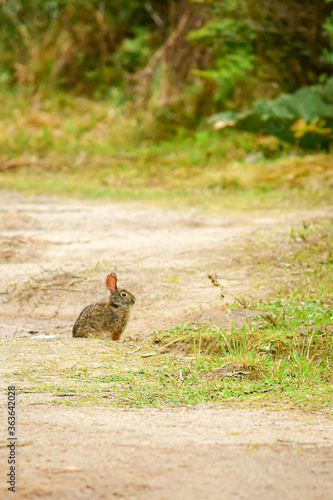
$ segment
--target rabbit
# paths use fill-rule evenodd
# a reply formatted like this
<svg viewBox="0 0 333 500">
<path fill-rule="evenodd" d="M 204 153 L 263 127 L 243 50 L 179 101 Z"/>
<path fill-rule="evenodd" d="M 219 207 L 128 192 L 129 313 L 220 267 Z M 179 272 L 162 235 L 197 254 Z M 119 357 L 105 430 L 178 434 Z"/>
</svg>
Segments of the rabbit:
<svg viewBox="0 0 333 500">
<path fill-rule="evenodd" d="M 135 302 L 135 298 L 133 294 L 125 290 L 117 288 L 117 277 L 115 273 L 110 273 L 106 279 L 106 287 L 111 292 L 109 302 L 103 301 L 92 304 L 84 308 L 77 319 L 73 327 L 73 337 L 88 337 L 92 336 L 101 339 L 110 338 L 115 341 L 119 340 L 128 322 L 130 313 L 130 308 Z"/>
</svg>

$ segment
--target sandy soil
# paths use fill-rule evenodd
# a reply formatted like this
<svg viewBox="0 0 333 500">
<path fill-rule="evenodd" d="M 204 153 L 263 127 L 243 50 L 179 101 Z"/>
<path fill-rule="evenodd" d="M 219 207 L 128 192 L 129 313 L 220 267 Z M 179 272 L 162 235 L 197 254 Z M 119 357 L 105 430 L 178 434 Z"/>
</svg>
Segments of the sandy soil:
<svg viewBox="0 0 333 500">
<path fill-rule="evenodd" d="M 272 213 L 254 216 L 247 214 L 205 216 L 191 209 L 180 211 L 139 205 L 61 200 L 48 197 L 25 198 L 17 194 L 0 192 L 0 258 L 2 274 L 0 294 L 0 337 L 35 336 L 39 334 L 53 334 L 59 339 L 70 339 L 72 323 L 84 305 L 105 296 L 104 280 L 106 273 L 116 270 L 121 284 L 136 294 L 137 302 L 126 336 L 139 337 L 150 335 L 155 329 L 179 322 L 187 313 L 205 314 L 205 309 L 220 305 L 219 291 L 208 282 L 207 272 L 217 273 L 222 284 L 235 294 L 264 296 L 270 288 L 258 266 L 253 266 L 252 243 L 254 238 L 270 241 L 276 248 L 289 229 L 305 220 L 327 216 L 329 211 L 296 212 L 287 214 Z M 333 423 L 329 416 L 317 413 L 310 416 L 284 412 L 268 412 L 264 410 L 208 407 L 124 410 L 107 408 L 81 408 L 35 404 L 20 404 L 18 411 L 18 455 L 19 471 L 16 498 L 47 498 L 90 499 L 121 497 L 128 499 L 208 498 L 331 499 L 333 489 Z M 7 447 L 1 423 L 0 460 L 2 472 L 7 468 Z M 0 498 L 7 498 L 5 481 L 0 481 Z M 284 279 L 276 257 L 276 280 Z M 255 283 L 261 284 L 254 292 Z M 2 423 L 5 414 L 2 406 Z"/>
<path fill-rule="evenodd" d="M 328 500 L 332 498 L 333 476 L 333 424 L 320 416 L 307 417 L 279 412 L 208 408 L 148 409 L 128 410 L 104 408 L 67 408 L 42 406 L 22 406 L 19 411 L 19 432 L 21 447 L 17 448 L 19 469 L 17 498 L 109 499 L 118 497 L 129 499 L 256 499 L 309 499 Z M 0 455 L 2 464 L 7 453 L 1 448 Z"/>
</svg>

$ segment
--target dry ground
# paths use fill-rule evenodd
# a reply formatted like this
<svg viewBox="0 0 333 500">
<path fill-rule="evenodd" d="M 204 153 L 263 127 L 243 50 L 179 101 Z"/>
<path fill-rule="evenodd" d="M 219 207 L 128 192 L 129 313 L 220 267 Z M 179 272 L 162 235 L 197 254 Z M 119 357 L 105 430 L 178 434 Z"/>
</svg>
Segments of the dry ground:
<svg viewBox="0 0 333 500">
<path fill-rule="evenodd" d="M 137 295 L 137 303 L 126 335 L 133 340 L 151 335 L 154 330 L 178 323 L 190 314 L 205 315 L 205 309 L 220 305 L 219 293 L 208 281 L 207 272 L 217 273 L 222 284 L 237 295 L 264 297 L 273 289 L 274 282 L 284 282 L 283 264 L 275 251 L 276 273 L 267 277 L 258 247 L 253 255 L 254 241 L 269 242 L 276 250 L 291 228 L 311 219 L 326 217 L 332 210 L 261 214 L 202 215 L 193 209 L 179 211 L 132 204 L 73 201 L 45 197 L 25 198 L 17 194 L 2 192 L 0 196 L 0 256 L 2 275 L 0 294 L 0 337 L 7 338 L 0 346 L 7 364 L 1 375 L 9 374 L 8 360 L 17 356 L 17 346 L 12 348 L 8 339 L 24 336 L 19 347 L 24 351 L 24 342 L 70 342 L 72 323 L 84 305 L 105 295 L 104 280 L 107 273 L 116 269 L 120 283 Z M 18 435 L 18 477 L 16 498 L 43 498 L 94 499 L 115 497 L 164 499 L 178 498 L 246 499 L 250 498 L 287 499 L 331 499 L 333 488 L 333 424 L 329 415 L 317 413 L 309 415 L 252 408 L 219 408 L 207 406 L 153 409 L 79 408 L 45 404 L 37 399 L 21 397 L 17 415 Z M 1 470 L 7 472 L 5 409 L 2 405 L 0 454 Z M 1 498 L 7 497 L 6 486 L 3 480 L 0 486 Z M 37 337 L 46 334 L 56 335 L 48 339 Z M 16 381 L 2 377 L 6 385 Z"/>
</svg>

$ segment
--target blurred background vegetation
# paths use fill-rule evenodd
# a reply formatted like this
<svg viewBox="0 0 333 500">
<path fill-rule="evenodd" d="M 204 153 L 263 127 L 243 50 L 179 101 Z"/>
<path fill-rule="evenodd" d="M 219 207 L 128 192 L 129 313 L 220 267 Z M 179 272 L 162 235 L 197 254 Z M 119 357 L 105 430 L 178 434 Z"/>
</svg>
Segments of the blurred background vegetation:
<svg viewBox="0 0 333 500">
<path fill-rule="evenodd" d="M 178 170 L 195 164 L 203 169 L 212 164 L 215 173 L 206 186 L 240 186 L 229 173 L 217 176 L 217 157 L 235 161 L 261 162 L 307 150 L 329 152 L 333 136 L 333 0 L 188 0 L 143 1 L 131 0 L 43 0 L 0 0 L 0 100 L 2 172 L 37 167 L 51 171 L 63 168 L 71 172 L 76 165 L 82 169 L 88 160 L 102 167 L 110 167 L 105 155 L 117 160 L 121 182 L 126 184 L 124 169 L 135 179 L 134 162 L 165 156 L 167 147 L 162 141 L 173 141 L 173 160 L 166 157 L 166 164 L 174 163 Z M 146 168 L 150 182 L 161 182 L 164 162 L 160 169 Z M 332 167 L 326 157 L 319 167 L 326 172 Z M 161 155 L 147 146 L 162 143 Z M 178 150 L 180 143 L 188 152 L 181 158 Z M 3 176 L 2 182 L 10 186 L 14 181 Z M 130 149 L 141 147 L 140 157 Z M 131 152 L 136 158 L 118 156 Z"/>
</svg>

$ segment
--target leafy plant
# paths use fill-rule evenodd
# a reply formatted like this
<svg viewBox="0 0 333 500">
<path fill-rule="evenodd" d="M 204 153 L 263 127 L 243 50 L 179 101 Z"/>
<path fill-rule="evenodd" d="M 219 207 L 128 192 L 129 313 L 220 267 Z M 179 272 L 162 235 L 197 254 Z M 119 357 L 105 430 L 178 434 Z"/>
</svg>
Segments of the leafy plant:
<svg viewBox="0 0 333 500">
<path fill-rule="evenodd" d="M 216 129 L 227 127 L 235 127 L 239 129 L 254 132 L 274 135 L 284 140 L 298 145 L 302 147 L 311 149 L 321 147 L 327 149 L 333 138 L 333 103 L 325 99 L 324 87 L 332 84 L 333 77 L 324 85 L 318 85 L 302 88 L 292 94 L 283 94 L 271 101 L 263 100 L 258 100 L 253 103 L 252 109 L 238 113 L 228 111 L 214 115 L 209 120 Z"/>
</svg>

